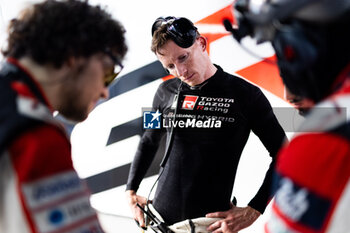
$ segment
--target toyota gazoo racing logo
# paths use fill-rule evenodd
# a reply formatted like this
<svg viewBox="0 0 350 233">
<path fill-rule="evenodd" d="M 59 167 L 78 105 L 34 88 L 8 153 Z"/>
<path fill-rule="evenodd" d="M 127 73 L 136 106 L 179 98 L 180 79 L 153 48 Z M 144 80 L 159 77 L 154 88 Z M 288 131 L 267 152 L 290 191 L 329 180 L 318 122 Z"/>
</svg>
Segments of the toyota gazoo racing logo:
<svg viewBox="0 0 350 233">
<path fill-rule="evenodd" d="M 188 110 L 195 110 L 213 112 L 221 112 L 225 114 L 229 113 L 229 109 L 234 102 L 234 99 L 230 98 L 218 97 L 209 97 L 201 96 L 187 95 L 183 95 L 185 96 L 181 109 Z"/>
<path fill-rule="evenodd" d="M 182 109 L 189 110 L 193 110 L 198 99 L 198 96 L 189 95 L 185 95 L 185 97 L 182 105 Z"/>
<path fill-rule="evenodd" d="M 234 99 L 230 98 L 218 97 L 209 97 L 201 96 L 197 106 L 196 109 L 197 110 L 202 111 L 217 112 L 221 112 L 225 114 L 229 113 L 229 109 L 234 102 Z"/>
</svg>

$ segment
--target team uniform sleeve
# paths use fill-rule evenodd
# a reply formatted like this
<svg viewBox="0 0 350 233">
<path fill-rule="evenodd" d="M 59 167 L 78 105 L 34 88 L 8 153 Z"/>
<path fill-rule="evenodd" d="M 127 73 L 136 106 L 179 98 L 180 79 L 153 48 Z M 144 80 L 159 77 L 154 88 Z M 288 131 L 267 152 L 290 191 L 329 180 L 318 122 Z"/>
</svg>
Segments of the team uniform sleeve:
<svg viewBox="0 0 350 233">
<path fill-rule="evenodd" d="M 275 187 L 277 190 L 275 198 L 272 205 L 272 213 L 270 218 L 265 227 L 266 232 L 273 233 L 282 232 L 305 232 L 309 233 L 340 232 L 348 232 L 350 228 L 350 224 L 349 220 L 350 212 L 349 206 L 350 200 L 350 143 L 347 139 L 333 133 L 306 133 L 293 139 L 288 146 L 283 149 L 279 155 L 276 168 Z"/>
<path fill-rule="evenodd" d="M 11 214 L 21 213 L 21 216 L 12 216 L 16 219 L 22 219 L 26 222 L 27 230 L 21 229 L 14 232 L 103 232 L 97 218 L 96 211 L 90 206 L 90 193 L 86 185 L 79 177 L 73 167 L 71 156 L 71 146 L 66 136 L 63 131 L 55 126 L 49 125 L 45 125 L 36 127 L 20 135 L 11 145 L 8 151 L 10 173 L 13 173 L 14 181 L 13 192 L 19 203 L 18 209 L 12 209 Z M 13 225 L 8 227 L 15 230 L 17 225 Z M 7 223 L 12 224 L 10 219 Z M 11 185 L 9 185 L 9 191 L 11 190 Z"/>
<path fill-rule="evenodd" d="M 165 133 L 165 129 L 146 129 L 143 134 L 140 141 L 130 169 L 127 183 L 126 190 L 132 190 L 137 191 L 142 180 L 153 161 L 159 146 L 161 139 Z M 163 108 L 162 105 L 166 97 L 164 92 L 160 86 L 155 94 L 152 107 L 152 111 L 156 111 L 158 110 L 162 113 Z"/>
<path fill-rule="evenodd" d="M 285 133 L 283 129 L 280 125 L 272 110 L 271 106 L 269 102 L 265 96 L 259 88 L 255 87 L 250 100 L 250 107 L 248 110 L 248 115 L 249 121 L 251 125 L 252 131 L 258 136 L 260 140 L 268 151 L 272 161 L 261 186 L 254 198 L 250 202 L 248 205 L 257 210 L 262 214 L 273 195 L 271 192 L 272 177 L 275 164 L 276 160 L 276 156 L 286 139 Z"/>
</svg>

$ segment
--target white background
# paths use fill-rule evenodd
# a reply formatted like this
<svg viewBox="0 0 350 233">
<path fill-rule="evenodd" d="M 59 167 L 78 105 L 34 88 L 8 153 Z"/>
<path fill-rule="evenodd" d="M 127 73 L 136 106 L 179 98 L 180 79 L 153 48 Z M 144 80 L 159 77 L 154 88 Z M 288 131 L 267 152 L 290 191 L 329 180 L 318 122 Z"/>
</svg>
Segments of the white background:
<svg viewBox="0 0 350 233">
<path fill-rule="evenodd" d="M 141 108 L 151 106 L 154 92 L 162 80 L 158 80 L 125 93 L 100 105 L 92 112 L 87 120 L 76 127 L 72 133 L 73 155 L 74 164 L 79 174 L 83 178 L 126 164 L 132 161 L 139 140 L 138 136 L 133 137 L 106 147 L 105 146 L 111 128 L 136 118 L 140 116 Z M 150 0 L 146 1 L 136 0 L 131 1 L 111 0 L 89 0 L 93 4 L 100 4 L 126 27 L 126 37 L 129 48 L 124 64 L 123 75 L 156 60 L 155 55 L 150 51 L 151 33 L 151 26 L 157 17 L 170 15 L 187 17 L 195 22 L 215 12 L 232 3 L 232 0 L 179 0 L 175 1 L 163 0 Z M 238 205 L 245 206 L 255 194 L 261 183 L 270 160 L 267 152 L 258 139 L 252 133 L 242 156 L 233 193 L 238 199 Z M 131 214 L 126 204 L 124 195 L 125 185 L 92 196 L 92 204 L 99 212 L 101 221 L 107 232 L 140 232 L 131 218 Z M 227 36 L 210 44 L 210 53 L 212 61 L 220 65 L 228 72 L 232 73 L 247 66 L 259 61 L 244 52 L 231 36 Z M 27 4 L 39 1 L 28 1 L 16 0 L 10 1 L 0 0 L 1 13 L 0 22 L 0 45 L 3 46 L 6 36 L 6 26 L 9 20 L 17 14 Z M 250 233 L 258 233 L 263 231 L 263 223 L 269 215 L 269 209 L 252 227 L 241 232 Z M 286 102 L 263 89 L 273 107 L 290 106 Z M 147 195 L 155 177 L 143 180 L 139 192 L 140 194 Z M 260 50 L 267 56 L 273 54 L 269 46 L 265 45 L 261 48 L 256 48 L 250 39 L 245 42 L 255 51 Z"/>
</svg>

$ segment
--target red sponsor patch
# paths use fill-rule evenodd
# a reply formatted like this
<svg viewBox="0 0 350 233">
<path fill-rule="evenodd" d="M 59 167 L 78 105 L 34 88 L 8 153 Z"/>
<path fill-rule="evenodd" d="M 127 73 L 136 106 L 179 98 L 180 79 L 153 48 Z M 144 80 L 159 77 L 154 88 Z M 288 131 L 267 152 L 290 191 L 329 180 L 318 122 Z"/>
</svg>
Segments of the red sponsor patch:
<svg viewBox="0 0 350 233">
<path fill-rule="evenodd" d="M 191 110 L 193 110 L 197 101 L 198 97 L 198 96 L 189 95 L 185 95 L 185 97 L 182 105 L 182 109 Z"/>
</svg>

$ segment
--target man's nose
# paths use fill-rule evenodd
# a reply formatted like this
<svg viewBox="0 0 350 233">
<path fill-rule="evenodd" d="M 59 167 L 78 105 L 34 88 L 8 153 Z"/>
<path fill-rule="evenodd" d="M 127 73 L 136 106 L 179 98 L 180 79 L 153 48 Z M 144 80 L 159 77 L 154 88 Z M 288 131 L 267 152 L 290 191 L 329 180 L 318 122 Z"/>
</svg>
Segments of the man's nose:
<svg viewBox="0 0 350 233">
<path fill-rule="evenodd" d="M 178 64 L 180 65 L 177 65 L 177 70 L 178 76 L 185 76 L 187 73 L 187 69 L 186 65 L 182 64 Z"/>
</svg>

